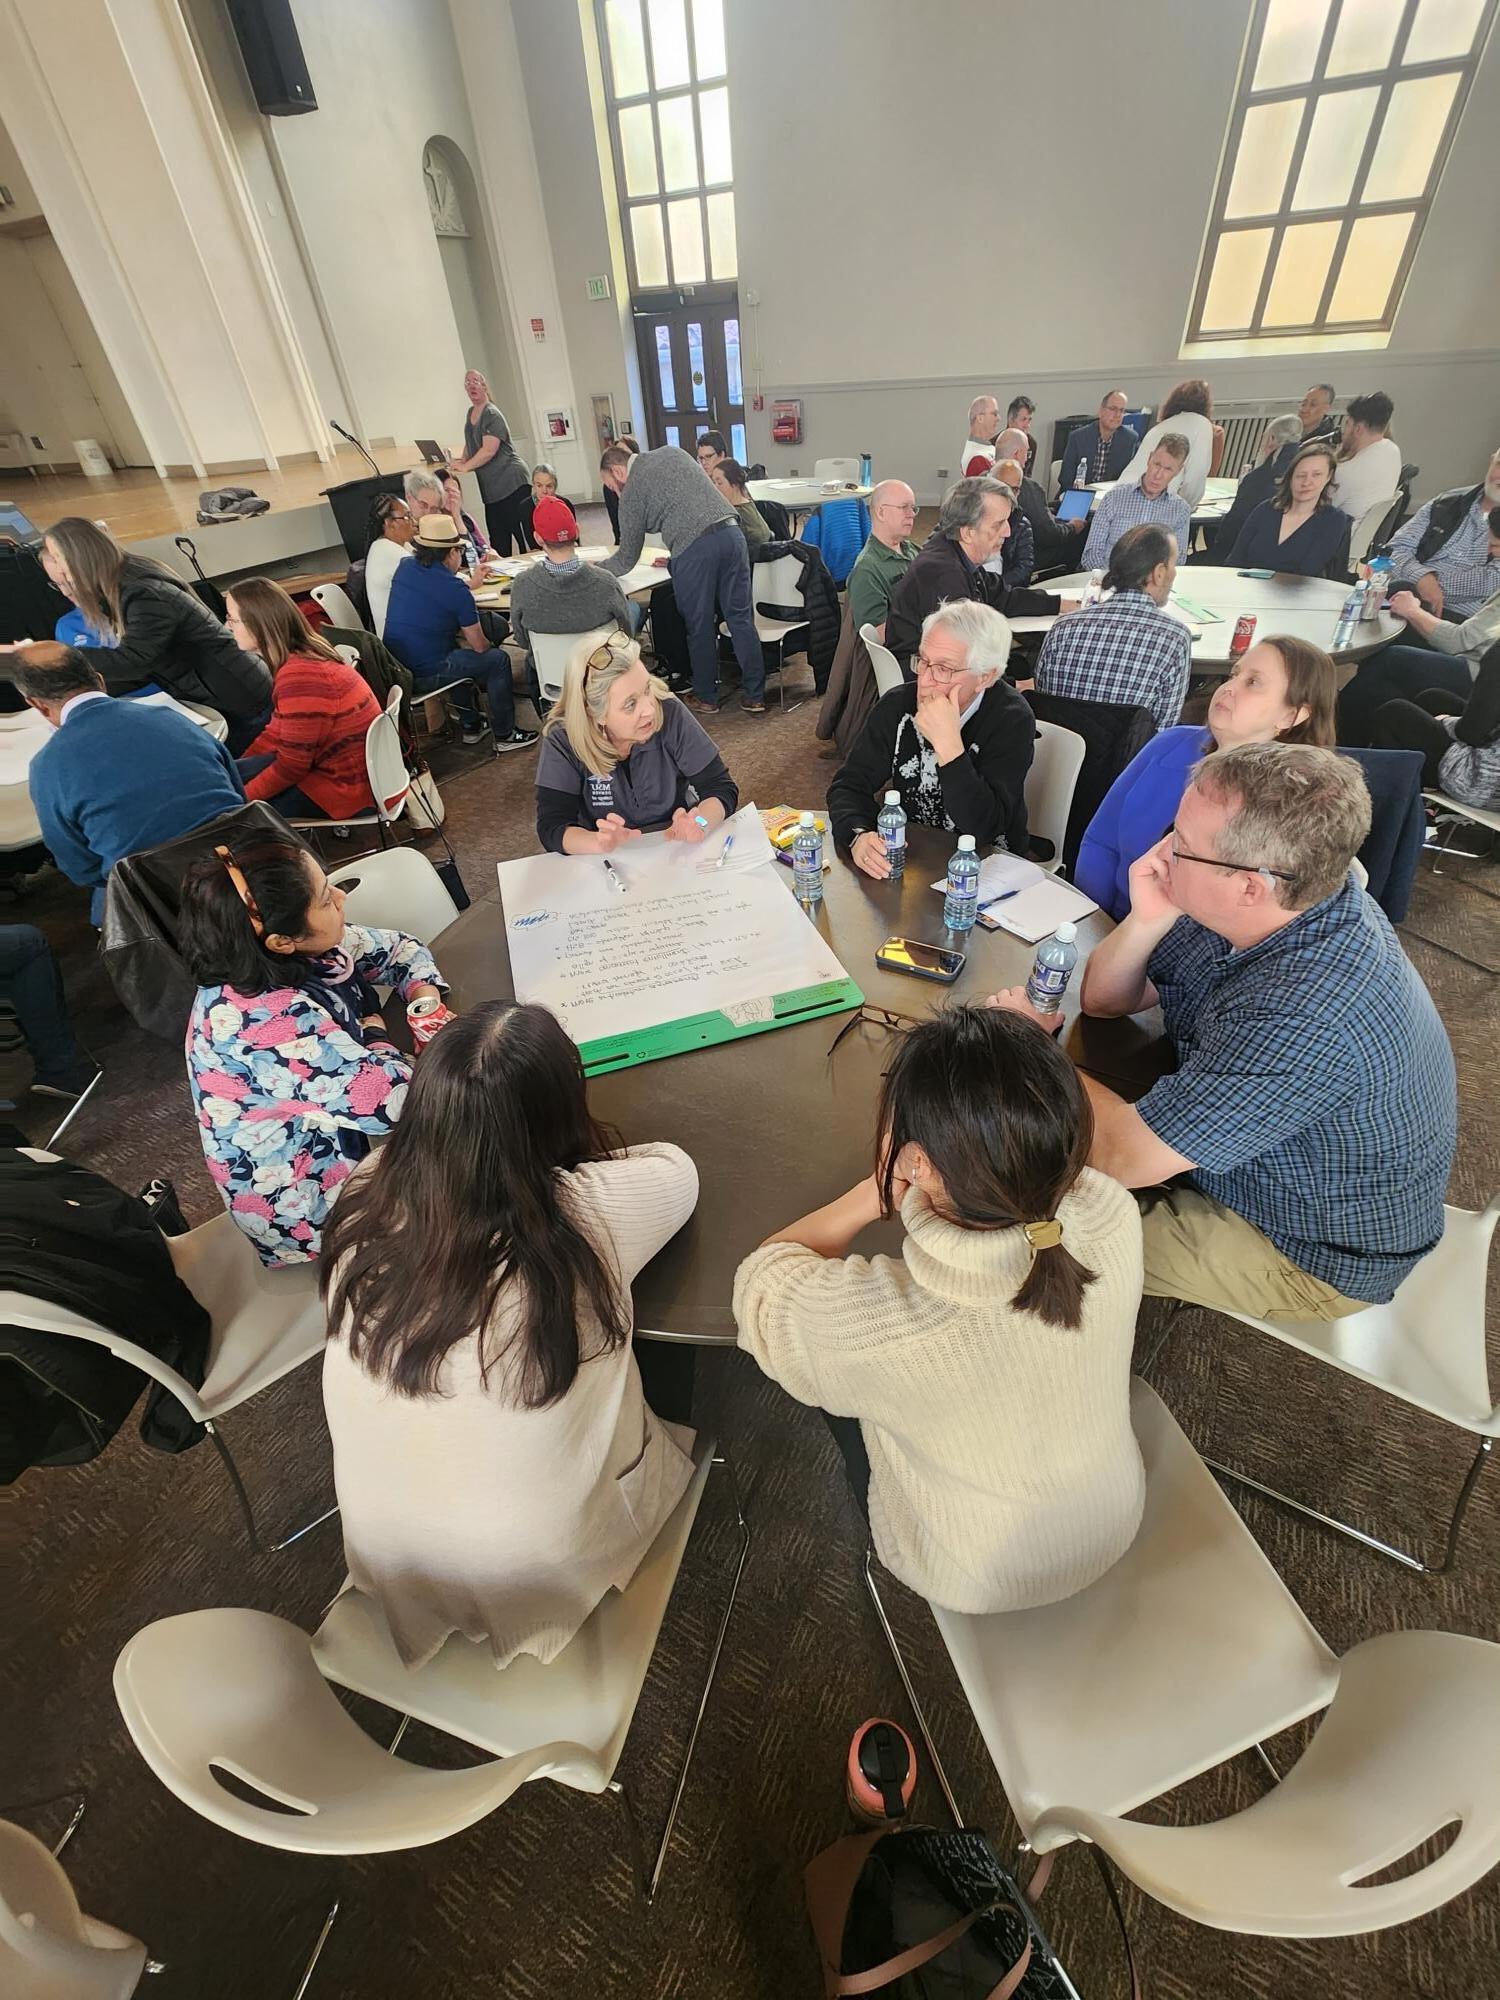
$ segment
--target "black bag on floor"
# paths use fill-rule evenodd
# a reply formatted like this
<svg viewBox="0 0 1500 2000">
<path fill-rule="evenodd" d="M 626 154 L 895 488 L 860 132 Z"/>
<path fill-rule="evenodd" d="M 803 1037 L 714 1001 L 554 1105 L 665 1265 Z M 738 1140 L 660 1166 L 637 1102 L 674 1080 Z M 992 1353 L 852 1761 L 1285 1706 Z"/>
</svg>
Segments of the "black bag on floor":
<svg viewBox="0 0 1500 2000">
<path fill-rule="evenodd" d="M 1073 1992 L 1018 1887 L 986 1835 L 976 1830 L 944 1832 L 928 1828 L 900 1828 L 846 1836 L 814 1858 L 805 1873 L 807 1903 L 822 1958 L 826 1995 L 881 1995 L 885 2000 L 1070 2000 Z M 1027 1893 L 1039 1897 L 1051 1868 L 1051 1855 L 1040 1861 Z"/>
</svg>

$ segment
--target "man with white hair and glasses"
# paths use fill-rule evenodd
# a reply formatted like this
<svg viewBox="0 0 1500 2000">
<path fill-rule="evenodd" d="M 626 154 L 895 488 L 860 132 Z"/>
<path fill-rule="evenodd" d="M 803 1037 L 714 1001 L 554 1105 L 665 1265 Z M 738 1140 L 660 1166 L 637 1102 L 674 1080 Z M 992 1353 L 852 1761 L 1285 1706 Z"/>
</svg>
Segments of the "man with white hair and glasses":
<svg viewBox="0 0 1500 2000">
<path fill-rule="evenodd" d="M 959 476 L 987 472 L 996 457 L 996 438 L 1001 426 L 998 402 L 993 394 L 986 393 L 975 397 L 969 407 L 967 437 L 961 449 L 957 464 Z"/>
<path fill-rule="evenodd" d="M 1081 994 L 1085 1014 L 1120 1018 L 1160 1004 L 1178 1066 L 1132 1105 L 1086 1076 L 1096 1122 L 1091 1163 L 1139 1192 L 1143 1210 L 1146 1293 L 1290 1322 L 1338 1318 L 1386 1300 L 1443 1233 L 1443 1204 L 1458 1131 L 1453 1055 L 1434 1004 L 1384 916 L 1349 871 L 1371 822 L 1364 776 L 1353 760 L 1311 745 L 1256 743 L 1219 751 L 1196 767 L 1169 833 L 1130 868 L 1131 913 L 1087 960 Z M 1013 990 L 995 1001 L 1026 1011 L 1024 996 Z"/>
<path fill-rule="evenodd" d="M 899 791 L 908 822 L 973 835 L 981 848 L 999 844 L 1024 855 L 1027 846 L 1024 783 L 1034 755 L 1035 723 L 1029 706 L 1003 678 L 1012 639 L 1007 619 L 987 605 L 966 600 L 939 605 L 923 622 L 913 679 L 881 696 L 828 792 L 828 806 L 835 842 L 862 872 L 878 880 L 890 874 L 883 843 L 874 828 L 887 790 Z"/>
</svg>

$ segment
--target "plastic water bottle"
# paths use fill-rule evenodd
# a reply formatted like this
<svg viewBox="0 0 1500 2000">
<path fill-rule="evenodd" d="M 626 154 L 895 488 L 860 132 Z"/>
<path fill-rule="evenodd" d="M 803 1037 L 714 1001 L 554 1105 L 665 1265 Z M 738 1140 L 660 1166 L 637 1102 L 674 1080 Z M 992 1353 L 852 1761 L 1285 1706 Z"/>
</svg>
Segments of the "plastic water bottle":
<svg viewBox="0 0 1500 2000">
<path fill-rule="evenodd" d="M 1080 458 L 1075 474 L 1074 489 L 1081 489 L 1086 488 L 1088 483 L 1087 474 L 1087 459 Z"/>
<path fill-rule="evenodd" d="M 1087 583 L 1082 594 L 1081 608 L 1087 608 L 1100 602 L 1103 595 L 1104 571 L 1096 568 L 1090 572 Z"/>
<path fill-rule="evenodd" d="M 883 805 L 877 819 L 877 831 L 883 843 L 886 857 L 890 865 L 890 881 L 900 881 L 904 873 L 907 817 L 901 805 L 899 791 L 886 791 Z"/>
<path fill-rule="evenodd" d="M 803 811 L 793 843 L 793 867 L 795 895 L 803 905 L 810 908 L 820 903 L 823 897 L 823 840 L 812 811 Z"/>
<path fill-rule="evenodd" d="M 1037 1011 L 1045 1015 L 1055 1015 L 1059 1010 L 1071 976 L 1077 965 L 1076 924 L 1064 921 L 1052 936 L 1041 943 L 1026 985 L 1027 998 Z"/>
<path fill-rule="evenodd" d="M 948 930 L 962 934 L 972 930 L 977 919 L 979 864 L 974 836 L 965 834 L 959 837 L 957 849 L 949 861 L 944 908 L 944 924 Z"/>
<path fill-rule="evenodd" d="M 1351 590 L 1339 615 L 1332 642 L 1334 650 L 1341 650 L 1351 643 L 1355 629 L 1360 619 L 1364 598 L 1364 582 L 1356 582 Z"/>
<path fill-rule="evenodd" d="M 872 456 L 869 452 L 865 452 L 860 455 L 860 471 L 859 478 L 861 487 L 868 487 L 872 485 Z"/>
<path fill-rule="evenodd" d="M 1388 594 L 1393 570 L 1392 560 L 1387 554 L 1374 558 L 1369 565 L 1361 618 L 1367 622 L 1377 622 L 1380 610 Z"/>
</svg>

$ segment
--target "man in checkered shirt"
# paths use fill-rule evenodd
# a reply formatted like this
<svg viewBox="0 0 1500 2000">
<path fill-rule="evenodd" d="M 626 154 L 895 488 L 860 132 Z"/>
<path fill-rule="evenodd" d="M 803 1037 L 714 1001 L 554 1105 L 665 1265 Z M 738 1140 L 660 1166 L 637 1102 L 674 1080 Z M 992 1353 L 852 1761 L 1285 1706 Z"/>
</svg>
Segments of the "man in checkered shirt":
<svg viewBox="0 0 1500 2000">
<path fill-rule="evenodd" d="M 1190 456 L 1191 444 L 1183 433 L 1168 431 L 1158 439 L 1138 480 L 1117 484 L 1100 497 L 1093 511 L 1081 563 L 1086 570 L 1107 567 L 1116 543 L 1130 528 L 1149 522 L 1166 529 L 1176 540 L 1180 556 L 1188 553 L 1192 538 L 1191 511 L 1186 501 L 1170 490 L 1170 482 L 1181 473 Z"/>
<path fill-rule="evenodd" d="M 1218 751 L 1197 767 L 1168 835 L 1131 867 L 1131 913 L 1087 960 L 1081 995 L 1085 1014 L 1117 1018 L 1160 1004 L 1178 1065 L 1134 1106 L 1085 1076 L 1096 1122 L 1091 1164 L 1138 1191 L 1143 1209 L 1146 1293 L 1288 1322 L 1339 1318 L 1386 1300 L 1443 1235 L 1444 1198 L 1457 1138 L 1456 1078 L 1450 1045 L 1434 1004 L 1384 916 L 1349 871 L 1370 826 L 1370 796 L 1354 760 L 1314 746 L 1268 743 Z M 1029 1012 L 1021 988 L 992 1001 Z"/>
<path fill-rule="evenodd" d="M 1059 618 L 1046 634 L 1034 679 L 1038 692 L 1061 697 L 1150 709 L 1160 730 L 1176 724 L 1189 683 L 1192 641 L 1189 628 L 1164 610 L 1177 570 L 1178 549 L 1174 537 L 1160 526 L 1145 524 L 1129 529 L 1117 543 L 1104 581 L 1113 594 L 1102 603 Z"/>
</svg>

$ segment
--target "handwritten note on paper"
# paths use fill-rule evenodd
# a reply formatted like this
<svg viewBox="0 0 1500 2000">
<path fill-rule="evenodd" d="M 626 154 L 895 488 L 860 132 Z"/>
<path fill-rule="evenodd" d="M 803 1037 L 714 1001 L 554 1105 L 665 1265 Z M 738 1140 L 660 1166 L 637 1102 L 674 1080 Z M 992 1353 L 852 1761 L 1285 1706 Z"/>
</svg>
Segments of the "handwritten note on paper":
<svg viewBox="0 0 1500 2000">
<path fill-rule="evenodd" d="M 613 891 L 594 857 L 539 856 L 501 865 L 499 872 L 517 998 L 549 1006 L 580 1045 L 717 1011 L 739 1027 L 773 1018 L 773 996 L 846 980 L 845 971 L 822 936 L 799 909 L 781 873 L 770 862 L 742 873 L 699 874 L 668 847 L 657 865 L 645 841 L 629 852 L 627 892 Z"/>
</svg>

